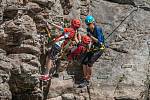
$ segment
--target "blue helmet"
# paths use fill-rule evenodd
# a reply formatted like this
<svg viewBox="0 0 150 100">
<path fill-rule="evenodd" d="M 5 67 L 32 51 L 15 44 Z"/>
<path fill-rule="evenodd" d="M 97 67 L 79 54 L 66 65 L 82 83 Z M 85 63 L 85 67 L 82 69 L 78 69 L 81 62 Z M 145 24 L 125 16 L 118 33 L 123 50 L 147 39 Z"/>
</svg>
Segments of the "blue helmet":
<svg viewBox="0 0 150 100">
<path fill-rule="evenodd" d="M 87 17 L 86 15 L 85 22 L 87 24 L 89 24 L 95 22 L 95 20 L 93 16 L 88 15 Z"/>
</svg>

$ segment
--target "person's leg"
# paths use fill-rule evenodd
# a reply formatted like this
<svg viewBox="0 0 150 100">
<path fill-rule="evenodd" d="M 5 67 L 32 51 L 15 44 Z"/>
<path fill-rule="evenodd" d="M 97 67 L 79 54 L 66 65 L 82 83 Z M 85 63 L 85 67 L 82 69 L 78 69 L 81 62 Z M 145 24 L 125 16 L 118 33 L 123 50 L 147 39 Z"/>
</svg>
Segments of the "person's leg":
<svg viewBox="0 0 150 100">
<path fill-rule="evenodd" d="M 83 71 L 84 79 L 89 80 L 91 79 L 92 71 L 92 67 L 90 67 L 87 65 L 83 65 Z"/>
<path fill-rule="evenodd" d="M 52 61 L 49 57 L 48 55 L 46 58 L 46 61 L 43 72 L 40 78 L 42 80 L 46 81 L 50 79 L 49 72 L 49 71 L 51 68 Z"/>
<path fill-rule="evenodd" d="M 89 80 L 91 76 L 90 74 L 91 70 L 88 68 L 91 68 L 87 66 L 89 65 L 83 65 L 83 79 L 78 88 L 82 88 L 89 85 Z"/>
<path fill-rule="evenodd" d="M 89 81 L 90 81 L 92 73 L 92 67 L 91 66 L 87 66 L 87 67 L 86 80 Z"/>
<path fill-rule="evenodd" d="M 55 47 L 53 45 L 52 48 L 48 51 L 48 55 L 46 57 L 45 69 L 44 73 L 45 75 L 50 73 L 48 72 L 51 70 L 52 66 L 52 60 L 53 60 L 55 55 L 53 54 L 55 54 L 54 50 L 55 52 Z"/>
<path fill-rule="evenodd" d="M 83 78 L 86 79 L 87 79 L 87 65 L 83 65 Z"/>
<path fill-rule="evenodd" d="M 41 78 L 43 80 L 48 80 L 50 78 L 49 75 L 50 77 L 49 73 L 53 66 L 52 65 L 53 62 L 51 61 L 54 60 L 56 55 L 60 52 L 61 49 L 59 48 L 55 45 L 54 44 L 49 52 L 48 50 L 48 56 L 46 58 L 46 62 L 45 67 L 46 67 L 44 72 L 44 76 L 43 74 Z"/>
<path fill-rule="evenodd" d="M 45 71 L 46 69 L 45 74 L 49 74 L 50 69 L 51 71 L 52 65 L 52 61 L 47 55 L 46 60 L 45 69 Z"/>
<path fill-rule="evenodd" d="M 82 66 L 83 72 L 83 78 L 86 79 L 87 75 L 87 67 L 88 57 L 88 53 L 83 53 L 82 55 L 81 53 L 80 59 L 82 60 L 80 61 Z"/>
<path fill-rule="evenodd" d="M 86 67 L 87 70 L 86 75 L 86 80 L 89 81 L 90 81 L 92 73 L 92 69 L 93 63 L 92 65 L 91 60 L 94 54 L 93 52 L 89 52 L 88 57 L 87 69 Z"/>
<path fill-rule="evenodd" d="M 57 59 L 55 62 L 56 66 L 55 70 L 56 70 L 54 74 L 53 73 L 53 77 L 54 77 L 58 78 L 59 76 L 59 70 L 61 63 L 61 59 Z"/>
<path fill-rule="evenodd" d="M 97 59 L 104 53 L 99 51 L 97 52 L 96 52 L 90 55 L 90 56 L 87 68 L 87 80 L 90 81 L 92 74 L 92 69 L 93 65 L 97 60 Z"/>
<path fill-rule="evenodd" d="M 80 82 L 79 88 L 82 88 L 88 85 L 89 85 L 88 78 L 88 65 L 90 53 L 86 53 L 83 57 L 84 57 L 82 61 L 83 73 L 83 80 L 81 84 Z"/>
</svg>

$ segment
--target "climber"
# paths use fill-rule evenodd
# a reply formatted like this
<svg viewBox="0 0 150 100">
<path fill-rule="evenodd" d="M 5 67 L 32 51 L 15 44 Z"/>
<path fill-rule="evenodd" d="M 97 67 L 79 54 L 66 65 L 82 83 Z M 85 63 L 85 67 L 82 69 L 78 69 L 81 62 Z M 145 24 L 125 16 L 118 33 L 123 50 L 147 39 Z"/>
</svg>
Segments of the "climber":
<svg viewBox="0 0 150 100">
<path fill-rule="evenodd" d="M 70 51 L 75 48 L 77 48 L 75 46 L 81 42 L 81 36 L 78 32 L 78 28 L 79 28 L 81 24 L 80 20 L 74 19 L 71 21 L 71 28 L 72 28 L 76 31 L 74 36 L 72 40 L 68 39 L 63 43 L 62 47 L 64 48 L 63 51 L 65 53 L 69 52 Z M 69 43 L 69 47 L 68 45 Z M 66 51 L 66 49 L 67 49 L 67 50 Z"/>
<path fill-rule="evenodd" d="M 87 35 L 82 35 L 81 38 L 82 41 L 78 43 L 78 45 L 74 50 L 73 48 L 68 56 L 68 61 L 71 62 L 73 60 L 77 60 L 79 62 L 82 55 L 84 53 L 90 50 L 91 44 L 91 38 Z"/>
<path fill-rule="evenodd" d="M 81 88 L 89 85 L 92 73 L 92 67 L 94 63 L 102 54 L 105 48 L 104 43 L 104 36 L 102 31 L 102 27 L 101 29 L 100 27 L 96 25 L 95 20 L 93 16 L 88 15 L 87 17 L 86 15 L 85 22 L 87 26 L 87 34 L 92 40 L 92 44 L 93 48 L 97 49 L 95 51 L 91 49 L 90 51 L 85 53 L 82 59 L 82 63 L 81 63 L 83 67 L 83 71 L 84 79 L 82 80 L 80 85 L 78 86 Z"/>
<path fill-rule="evenodd" d="M 52 48 L 48 51 L 48 54 L 46 58 L 46 64 L 45 68 L 46 67 L 44 72 L 42 76 L 41 74 L 40 80 L 41 79 L 45 81 L 49 80 L 51 77 L 50 73 L 49 72 L 52 68 L 52 60 L 55 60 L 56 59 L 56 55 L 61 52 L 61 50 L 66 44 L 67 46 L 67 42 L 70 40 L 74 40 L 77 29 L 80 27 L 80 20 L 76 19 L 73 19 L 71 22 L 71 27 L 69 28 L 63 28 L 59 26 L 52 23 L 50 24 L 56 27 L 58 29 L 62 31 L 63 31 L 63 35 L 62 33 L 61 35 L 57 37 L 52 40 L 53 42 Z M 48 22 L 47 25 L 49 26 Z"/>
</svg>

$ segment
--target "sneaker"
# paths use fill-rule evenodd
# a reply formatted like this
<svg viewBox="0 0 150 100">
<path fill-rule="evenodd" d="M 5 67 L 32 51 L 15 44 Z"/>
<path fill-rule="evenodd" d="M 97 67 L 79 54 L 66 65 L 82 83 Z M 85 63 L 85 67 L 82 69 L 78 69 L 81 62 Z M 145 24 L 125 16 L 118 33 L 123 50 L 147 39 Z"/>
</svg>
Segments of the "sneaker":
<svg viewBox="0 0 150 100">
<path fill-rule="evenodd" d="M 47 75 L 41 75 L 40 80 L 47 81 L 51 79 L 49 75 L 50 74 L 45 74 Z"/>
<path fill-rule="evenodd" d="M 77 87 L 79 88 L 83 88 L 90 85 L 90 82 L 88 80 L 84 80 L 83 83 L 82 83 Z"/>
</svg>

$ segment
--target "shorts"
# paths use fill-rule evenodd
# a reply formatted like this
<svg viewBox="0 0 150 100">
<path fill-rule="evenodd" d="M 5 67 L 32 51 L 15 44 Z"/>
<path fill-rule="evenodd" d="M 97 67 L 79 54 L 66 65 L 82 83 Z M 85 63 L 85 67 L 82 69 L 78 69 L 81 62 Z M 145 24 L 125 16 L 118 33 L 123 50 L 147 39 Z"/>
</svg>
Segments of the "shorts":
<svg viewBox="0 0 150 100">
<path fill-rule="evenodd" d="M 61 47 L 56 44 L 54 44 L 50 50 L 48 52 L 48 58 L 52 60 L 55 60 L 57 55 L 57 54 L 61 52 Z"/>
<path fill-rule="evenodd" d="M 81 62 L 82 65 L 89 65 L 87 66 L 92 67 L 94 63 L 98 60 L 99 56 L 100 58 L 103 53 L 103 51 L 97 51 L 95 52 L 88 52 L 82 55 Z"/>
</svg>

